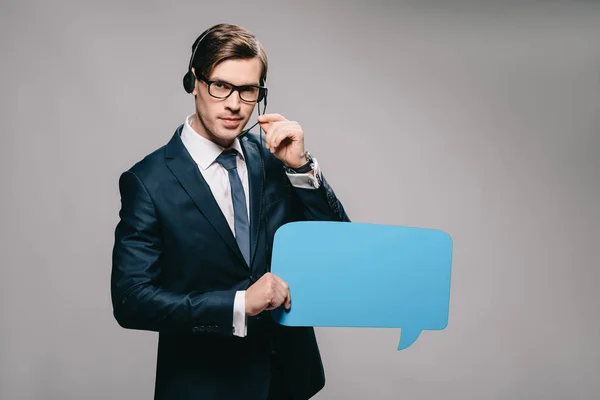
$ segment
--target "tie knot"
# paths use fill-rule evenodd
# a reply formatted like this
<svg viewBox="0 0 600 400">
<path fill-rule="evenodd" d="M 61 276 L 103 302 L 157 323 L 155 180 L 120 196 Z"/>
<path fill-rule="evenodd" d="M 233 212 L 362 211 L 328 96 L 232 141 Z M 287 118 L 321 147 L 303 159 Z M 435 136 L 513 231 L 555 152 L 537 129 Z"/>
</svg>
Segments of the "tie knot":
<svg viewBox="0 0 600 400">
<path fill-rule="evenodd" d="M 216 161 L 220 164 L 227 170 L 229 171 L 237 168 L 237 161 L 236 159 L 237 155 L 237 151 L 234 149 L 226 149 L 217 157 Z"/>
</svg>

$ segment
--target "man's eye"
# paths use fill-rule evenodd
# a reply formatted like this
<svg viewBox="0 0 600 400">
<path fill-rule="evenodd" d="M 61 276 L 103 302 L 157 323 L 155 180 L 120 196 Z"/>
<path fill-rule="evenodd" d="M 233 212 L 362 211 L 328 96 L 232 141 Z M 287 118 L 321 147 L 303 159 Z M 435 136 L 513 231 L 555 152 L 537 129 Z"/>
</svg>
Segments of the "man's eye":
<svg viewBox="0 0 600 400">
<path fill-rule="evenodd" d="M 253 86 L 246 86 L 241 88 L 241 91 L 245 93 L 254 93 L 258 91 L 258 88 Z"/>
<path fill-rule="evenodd" d="M 215 82 L 214 84 L 216 88 L 223 89 L 227 88 L 228 90 L 231 86 L 226 83 L 220 82 Z"/>
</svg>

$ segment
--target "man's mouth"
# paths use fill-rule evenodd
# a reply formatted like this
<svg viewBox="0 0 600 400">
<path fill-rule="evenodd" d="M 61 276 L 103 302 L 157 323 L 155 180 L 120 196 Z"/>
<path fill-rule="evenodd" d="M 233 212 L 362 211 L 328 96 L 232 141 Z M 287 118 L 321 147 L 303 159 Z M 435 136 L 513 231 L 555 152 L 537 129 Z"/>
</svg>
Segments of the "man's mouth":
<svg viewBox="0 0 600 400">
<path fill-rule="evenodd" d="M 235 128 L 239 125 L 243 118 L 239 117 L 219 117 L 225 127 L 231 128 Z"/>
</svg>

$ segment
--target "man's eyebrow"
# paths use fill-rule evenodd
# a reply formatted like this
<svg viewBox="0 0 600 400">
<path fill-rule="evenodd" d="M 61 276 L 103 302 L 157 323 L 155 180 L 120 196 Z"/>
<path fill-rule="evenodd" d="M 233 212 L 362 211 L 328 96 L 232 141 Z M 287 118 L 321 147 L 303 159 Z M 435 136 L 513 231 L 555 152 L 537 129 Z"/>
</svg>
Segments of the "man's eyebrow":
<svg viewBox="0 0 600 400">
<path fill-rule="evenodd" d="M 217 77 L 213 77 L 209 80 L 215 81 L 232 84 L 230 81 Z M 246 83 L 238 85 L 235 86 L 259 86 L 261 85 L 257 82 L 252 82 L 254 83 Z"/>
</svg>

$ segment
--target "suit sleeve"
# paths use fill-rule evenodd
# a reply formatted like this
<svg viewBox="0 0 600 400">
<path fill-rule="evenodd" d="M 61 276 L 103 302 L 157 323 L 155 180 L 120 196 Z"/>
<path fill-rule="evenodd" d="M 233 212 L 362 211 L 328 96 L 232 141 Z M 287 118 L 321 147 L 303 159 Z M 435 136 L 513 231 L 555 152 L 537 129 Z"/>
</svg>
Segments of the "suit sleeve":
<svg viewBox="0 0 600 400">
<path fill-rule="evenodd" d="M 336 196 L 334 191 L 325 178 L 316 160 L 315 161 L 316 166 L 315 175 L 320 183 L 317 188 L 307 188 L 302 185 L 293 185 L 296 194 L 299 201 L 303 220 L 324 221 L 351 222 L 341 202 Z"/>
<path fill-rule="evenodd" d="M 114 317 L 123 328 L 145 330 L 167 333 L 194 333 L 211 332 L 231 336 L 233 332 L 232 324 L 235 290 L 219 291 L 203 293 L 194 292 L 186 293 L 178 293 L 165 289 L 161 284 L 162 253 L 163 245 L 158 217 L 151 197 L 140 179 L 130 170 L 121 175 L 119 182 L 121 201 L 120 219 L 115 230 L 115 240 L 112 258 L 111 293 Z"/>
</svg>

